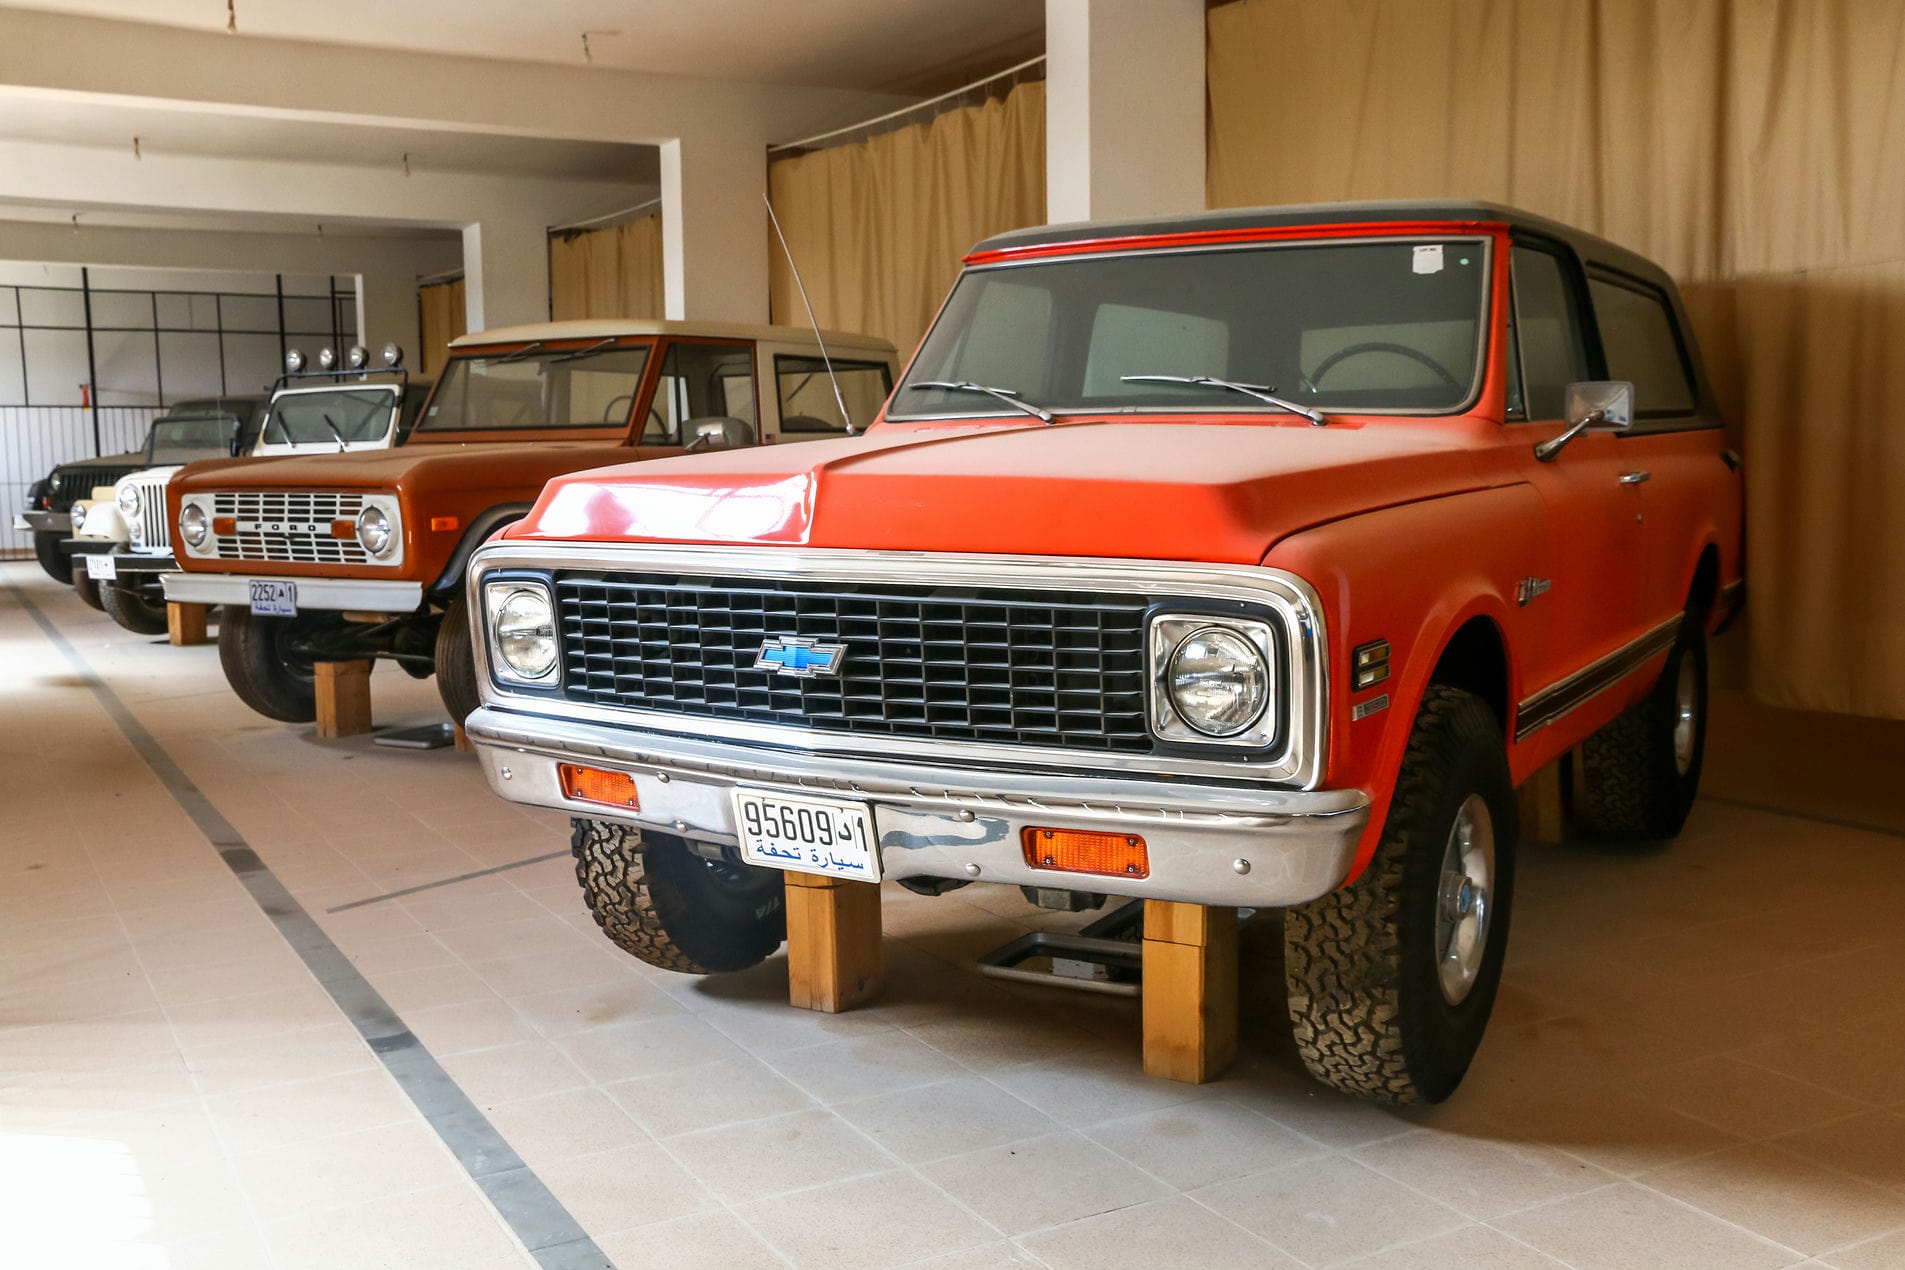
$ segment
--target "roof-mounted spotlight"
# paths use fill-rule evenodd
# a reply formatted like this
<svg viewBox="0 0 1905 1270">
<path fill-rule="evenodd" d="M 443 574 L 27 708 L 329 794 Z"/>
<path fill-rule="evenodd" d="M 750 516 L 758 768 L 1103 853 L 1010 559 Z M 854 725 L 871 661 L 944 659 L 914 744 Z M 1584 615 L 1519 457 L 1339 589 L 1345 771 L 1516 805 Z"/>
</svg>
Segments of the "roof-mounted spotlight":
<svg viewBox="0 0 1905 1270">
<path fill-rule="evenodd" d="M 327 346 L 320 349 L 317 358 L 320 371 L 330 371 L 334 369 L 337 363 L 337 358 L 333 349 Z"/>
<path fill-rule="evenodd" d="M 294 375 L 302 372 L 306 364 L 306 358 L 302 351 L 292 347 L 286 351 L 284 359 L 285 368 L 287 372 Z"/>
<path fill-rule="evenodd" d="M 346 368 L 352 371 L 360 371 L 366 368 L 369 360 L 367 351 L 362 345 L 354 344 L 347 349 L 345 357 Z"/>
<path fill-rule="evenodd" d="M 394 369 L 402 366 L 404 354 L 400 346 L 394 342 L 386 342 L 380 351 L 381 360 L 385 366 Z"/>
</svg>

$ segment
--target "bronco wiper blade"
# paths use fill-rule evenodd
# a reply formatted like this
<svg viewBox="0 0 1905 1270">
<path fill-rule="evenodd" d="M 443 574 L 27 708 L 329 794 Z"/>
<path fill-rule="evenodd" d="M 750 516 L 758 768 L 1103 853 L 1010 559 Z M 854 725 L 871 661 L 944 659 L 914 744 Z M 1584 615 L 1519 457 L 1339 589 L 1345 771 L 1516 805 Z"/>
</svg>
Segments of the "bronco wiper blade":
<svg viewBox="0 0 1905 1270">
<path fill-rule="evenodd" d="M 989 395 L 1021 412 L 1036 418 L 1048 424 L 1054 422 L 1054 416 L 1051 412 L 1023 400 L 1015 390 L 978 384 L 967 381 L 920 381 L 907 385 L 912 390 L 939 389 L 949 391 L 957 391 Z"/>
<path fill-rule="evenodd" d="M 595 344 L 579 350 L 575 350 L 549 359 L 548 364 L 552 365 L 574 361 L 591 356 L 614 345 L 617 341 L 613 336 L 602 340 Z"/>
<path fill-rule="evenodd" d="M 514 352 L 497 359 L 497 364 L 507 364 L 522 360 L 534 355 L 542 349 L 543 341 L 535 341 Z"/>
<path fill-rule="evenodd" d="M 1307 418 L 1314 426 L 1324 426 L 1328 421 L 1322 412 L 1279 396 L 1274 395 L 1274 386 L 1245 384 L 1206 376 L 1185 376 L 1164 374 L 1122 375 L 1120 381 L 1130 383 L 1168 383 L 1204 387 L 1214 387 L 1240 393 Z"/>
</svg>

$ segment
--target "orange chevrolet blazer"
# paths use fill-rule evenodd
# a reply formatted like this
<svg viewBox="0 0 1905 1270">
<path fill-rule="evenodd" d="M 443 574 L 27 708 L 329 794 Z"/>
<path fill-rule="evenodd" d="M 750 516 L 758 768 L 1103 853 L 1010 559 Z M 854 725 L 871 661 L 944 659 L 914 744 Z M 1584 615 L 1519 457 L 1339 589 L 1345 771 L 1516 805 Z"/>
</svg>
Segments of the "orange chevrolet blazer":
<svg viewBox="0 0 1905 1270">
<path fill-rule="evenodd" d="M 1660 839 L 1679 832 L 1700 781 L 1709 640 L 1742 599 L 1742 488 L 1679 296 L 1660 268 L 1611 243 L 1502 206 L 1434 203 L 1297 207 L 1020 231 L 978 246 L 878 422 L 862 436 L 557 477 L 529 513 L 474 554 L 469 592 L 482 705 L 467 722 L 493 788 L 508 799 L 571 811 L 584 893 L 608 935 L 641 959 L 686 972 L 734 971 L 765 958 L 784 938 L 783 870 L 902 884 L 931 894 L 973 881 L 1018 884 L 1045 902 L 1111 895 L 1282 910 L 1289 1011 L 1301 1054 L 1318 1080 L 1377 1101 L 1439 1101 L 1457 1088 L 1481 1039 L 1501 974 L 1513 895 L 1518 782 L 1579 746 L 1576 813 L 1597 831 Z"/>
<path fill-rule="evenodd" d="M 434 672 L 446 707 L 458 722 L 477 704 L 462 597 L 465 568 L 477 543 L 526 512 L 547 479 L 563 473 L 662 456 L 824 438 L 871 419 L 892 386 L 893 346 L 869 337 L 831 333 L 837 396 L 809 330 L 666 321 L 585 320 L 500 329 L 459 338 L 406 443 L 401 449 L 192 464 L 168 484 L 167 500 L 181 571 L 162 578 L 166 599 L 222 605 L 218 648 L 228 680 L 243 702 L 274 720 L 308 722 L 315 718 L 314 661 L 382 658 L 421 678 Z"/>
</svg>

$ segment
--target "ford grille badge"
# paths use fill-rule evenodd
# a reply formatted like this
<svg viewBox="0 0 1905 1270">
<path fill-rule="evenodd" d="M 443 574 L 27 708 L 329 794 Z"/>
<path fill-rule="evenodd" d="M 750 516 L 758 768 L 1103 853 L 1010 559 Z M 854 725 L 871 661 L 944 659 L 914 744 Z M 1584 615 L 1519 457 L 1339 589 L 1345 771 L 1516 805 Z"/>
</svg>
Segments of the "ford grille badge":
<svg viewBox="0 0 1905 1270">
<path fill-rule="evenodd" d="M 754 662 L 755 669 L 798 678 L 812 678 L 820 676 L 837 676 L 845 659 L 846 645 L 838 643 L 823 643 L 804 637 L 781 636 L 768 639 L 761 648 Z"/>
</svg>

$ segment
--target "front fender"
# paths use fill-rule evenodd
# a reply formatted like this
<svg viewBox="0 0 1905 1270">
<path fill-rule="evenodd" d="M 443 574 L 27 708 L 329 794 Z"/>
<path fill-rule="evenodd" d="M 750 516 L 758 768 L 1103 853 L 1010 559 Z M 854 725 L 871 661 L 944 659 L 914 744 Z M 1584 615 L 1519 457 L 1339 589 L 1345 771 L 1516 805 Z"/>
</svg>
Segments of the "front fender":
<svg viewBox="0 0 1905 1270">
<path fill-rule="evenodd" d="M 1516 589 L 1523 578 L 1549 576 L 1545 510 L 1537 493 L 1526 485 L 1514 485 L 1407 504 L 1337 521 L 1293 535 L 1275 544 L 1262 563 L 1296 573 L 1311 583 L 1321 598 L 1330 635 L 1329 751 L 1325 784 L 1331 788 L 1363 788 L 1371 799 L 1371 815 L 1344 885 L 1357 880 L 1380 839 L 1417 710 L 1443 652 L 1463 625 L 1478 617 L 1494 625 L 1506 657 L 1499 693 L 1505 747 L 1513 704 L 1523 693 L 1524 652 L 1543 638 L 1544 609 L 1516 604 Z M 1352 651 L 1378 641 L 1389 643 L 1390 678 L 1359 691 L 1353 687 Z M 1511 772 L 1517 781 L 1526 778 L 1510 749 Z"/>
<path fill-rule="evenodd" d="M 117 542 L 128 542 L 130 537 L 128 526 L 115 501 L 110 498 L 89 503 L 83 522 L 74 537 L 86 539 L 96 539 Z"/>
</svg>

